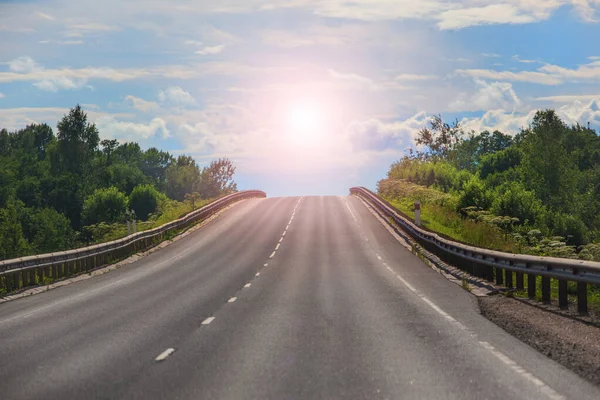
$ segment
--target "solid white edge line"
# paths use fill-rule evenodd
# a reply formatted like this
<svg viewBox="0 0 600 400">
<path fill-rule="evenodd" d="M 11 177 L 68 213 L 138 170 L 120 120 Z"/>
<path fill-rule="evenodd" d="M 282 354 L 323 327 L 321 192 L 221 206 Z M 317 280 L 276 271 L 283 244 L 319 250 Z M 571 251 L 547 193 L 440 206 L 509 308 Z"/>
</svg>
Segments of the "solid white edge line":
<svg viewBox="0 0 600 400">
<path fill-rule="evenodd" d="M 228 302 L 228 303 L 232 303 L 236 301 L 237 299 L 237 297 L 233 297 L 229 299 Z"/>
<path fill-rule="evenodd" d="M 175 350 L 174 348 L 169 348 L 167 349 L 155 358 L 155 361 L 162 361 L 164 360 L 172 354 Z"/>
<path fill-rule="evenodd" d="M 210 317 L 206 318 L 204 321 L 203 320 L 201 324 L 204 325 L 208 325 L 216 318 L 214 317 Z"/>
</svg>

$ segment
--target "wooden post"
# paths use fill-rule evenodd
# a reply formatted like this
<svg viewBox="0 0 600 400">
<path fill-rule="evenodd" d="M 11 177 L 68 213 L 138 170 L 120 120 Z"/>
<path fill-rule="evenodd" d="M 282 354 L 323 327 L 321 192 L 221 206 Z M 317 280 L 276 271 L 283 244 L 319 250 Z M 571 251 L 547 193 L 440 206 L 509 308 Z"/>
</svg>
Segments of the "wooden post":
<svg viewBox="0 0 600 400">
<path fill-rule="evenodd" d="M 550 278 L 548 277 L 542 276 L 542 300 L 545 304 L 550 302 Z"/>
<path fill-rule="evenodd" d="M 527 283 L 528 296 L 531 300 L 536 298 L 536 288 L 537 278 L 536 276 L 532 274 L 528 274 L 528 285 Z"/>
<path fill-rule="evenodd" d="M 559 285 L 559 307 L 563 309 L 569 308 L 568 307 L 568 299 L 567 286 L 568 282 L 562 279 L 558 281 Z"/>
<path fill-rule="evenodd" d="M 587 314 L 588 310 L 587 299 L 587 284 L 584 282 L 577 282 L 577 293 L 578 311 L 583 314 Z"/>
<path fill-rule="evenodd" d="M 496 267 L 495 269 L 496 271 L 496 284 L 501 285 L 503 285 L 504 282 L 503 271 L 501 268 Z"/>
<path fill-rule="evenodd" d="M 516 272 L 516 288 L 521 291 L 524 290 L 524 274 L 521 272 Z"/>
</svg>

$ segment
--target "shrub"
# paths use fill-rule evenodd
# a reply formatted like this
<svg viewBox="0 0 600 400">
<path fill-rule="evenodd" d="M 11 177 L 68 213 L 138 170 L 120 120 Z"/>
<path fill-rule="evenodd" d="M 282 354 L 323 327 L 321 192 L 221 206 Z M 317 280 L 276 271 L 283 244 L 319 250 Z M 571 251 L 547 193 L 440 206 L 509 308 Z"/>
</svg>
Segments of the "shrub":
<svg viewBox="0 0 600 400">
<path fill-rule="evenodd" d="M 521 223 L 534 225 L 542 219 L 546 210 L 540 200 L 536 198 L 534 193 L 526 190 L 519 184 L 504 184 L 496 190 L 495 197 L 492 205 L 491 210 L 495 215 L 508 216 L 518 218 Z"/>
<path fill-rule="evenodd" d="M 157 210 L 159 202 L 165 199 L 165 195 L 157 191 L 152 185 L 147 184 L 145 185 L 138 185 L 133 189 L 129 198 L 129 207 L 134 210 L 139 219 L 145 222 L 148 218 L 149 214 L 153 213 Z"/>
<path fill-rule="evenodd" d="M 462 211 L 463 208 L 474 206 L 484 209 L 489 209 L 492 203 L 493 197 L 492 193 L 488 191 L 482 181 L 475 177 L 473 177 L 465 186 L 459 197 L 457 205 L 457 211 Z"/>
<path fill-rule="evenodd" d="M 82 214 L 82 218 L 85 225 L 95 224 L 101 222 L 117 222 L 123 218 L 127 207 L 127 199 L 124 193 L 121 192 L 115 187 L 96 189 L 93 194 L 87 197 L 84 202 Z"/>
</svg>

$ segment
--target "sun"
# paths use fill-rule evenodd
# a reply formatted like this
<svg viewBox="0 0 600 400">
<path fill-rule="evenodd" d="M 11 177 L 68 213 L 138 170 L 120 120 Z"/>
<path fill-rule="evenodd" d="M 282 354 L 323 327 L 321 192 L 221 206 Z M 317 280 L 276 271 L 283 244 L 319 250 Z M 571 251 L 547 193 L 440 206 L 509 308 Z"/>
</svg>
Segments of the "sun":
<svg viewBox="0 0 600 400">
<path fill-rule="evenodd" d="M 306 134 L 314 134 L 319 129 L 320 117 L 318 110 L 304 105 L 293 106 L 289 111 L 288 122 L 290 130 L 295 133 Z"/>
</svg>

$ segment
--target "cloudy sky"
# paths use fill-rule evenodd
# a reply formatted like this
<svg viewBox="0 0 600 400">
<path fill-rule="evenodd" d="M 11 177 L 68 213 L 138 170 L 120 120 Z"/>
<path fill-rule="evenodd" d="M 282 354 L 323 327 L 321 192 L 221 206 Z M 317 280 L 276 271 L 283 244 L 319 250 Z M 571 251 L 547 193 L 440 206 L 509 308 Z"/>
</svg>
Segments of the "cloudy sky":
<svg viewBox="0 0 600 400">
<path fill-rule="evenodd" d="M 201 166 L 221 155 L 235 160 L 240 188 L 260 188 L 272 195 L 313 194 L 345 194 L 350 186 L 361 185 L 374 188 L 377 180 L 383 178 L 391 162 L 402 156 L 430 115 L 440 113 L 445 120 L 459 119 L 468 130 L 497 129 L 513 134 L 526 125 L 537 108 L 556 108 L 565 120 L 600 127 L 600 32 L 600 0 L 351 0 L 271 0 L 169 1 L 0 0 L 0 126 L 12 130 L 34 122 L 45 122 L 53 126 L 69 108 L 80 102 L 104 138 L 138 142 L 145 148 L 153 146 L 179 154 L 192 154 Z"/>
</svg>

